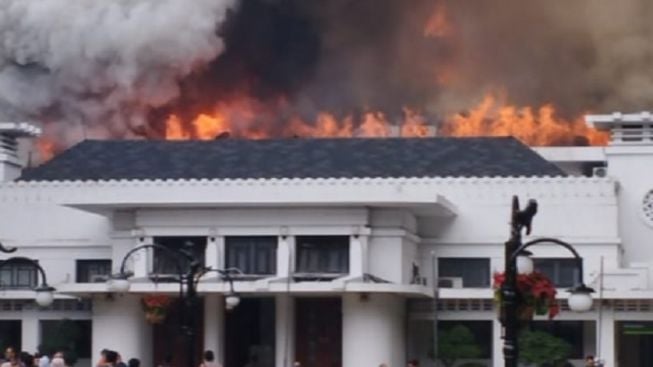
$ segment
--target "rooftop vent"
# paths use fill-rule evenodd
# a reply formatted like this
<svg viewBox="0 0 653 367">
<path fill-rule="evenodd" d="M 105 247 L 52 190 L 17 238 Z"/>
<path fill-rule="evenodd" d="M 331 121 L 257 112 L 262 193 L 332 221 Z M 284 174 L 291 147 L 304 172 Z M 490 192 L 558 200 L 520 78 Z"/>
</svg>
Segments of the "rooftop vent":
<svg viewBox="0 0 653 367">
<path fill-rule="evenodd" d="M 587 123 L 599 130 L 605 131 L 609 131 L 611 135 L 610 145 L 653 145 L 653 115 L 649 112 L 645 112 L 630 114 L 623 114 L 618 112 L 605 115 L 590 115 L 586 116 Z"/>
<path fill-rule="evenodd" d="M 35 137 L 40 135 L 41 129 L 31 124 L 23 122 L 0 122 L 0 181 L 8 181 L 19 177 L 22 166 L 18 156 L 18 138 L 22 138 Z"/>
</svg>

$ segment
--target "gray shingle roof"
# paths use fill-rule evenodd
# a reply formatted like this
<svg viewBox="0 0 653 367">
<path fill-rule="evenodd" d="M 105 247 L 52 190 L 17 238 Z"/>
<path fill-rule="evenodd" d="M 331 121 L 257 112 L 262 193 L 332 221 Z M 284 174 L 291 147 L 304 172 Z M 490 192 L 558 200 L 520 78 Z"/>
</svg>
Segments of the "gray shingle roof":
<svg viewBox="0 0 653 367">
<path fill-rule="evenodd" d="M 26 171 L 19 180 L 29 181 L 83 180 L 136 179 L 203 179 L 270 178 L 301 178 L 426 177 L 519 176 L 561 176 L 565 173 L 514 138 L 439 138 L 276 139 L 270 140 L 252 140 L 226 139 L 211 141 L 151 141 L 122 140 L 84 141 L 74 146 L 43 165 Z"/>
</svg>

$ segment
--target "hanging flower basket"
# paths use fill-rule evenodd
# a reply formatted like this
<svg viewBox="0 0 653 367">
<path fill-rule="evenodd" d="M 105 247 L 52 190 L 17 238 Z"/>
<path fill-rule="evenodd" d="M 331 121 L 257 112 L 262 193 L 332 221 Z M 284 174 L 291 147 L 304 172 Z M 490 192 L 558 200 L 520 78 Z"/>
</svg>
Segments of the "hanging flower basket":
<svg viewBox="0 0 653 367">
<path fill-rule="evenodd" d="M 519 305 L 517 313 L 520 321 L 529 321 L 533 319 L 534 315 L 548 315 L 548 319 L 552 319 L 559 314 L 560 309 L 556 299 L 557 292 L 554 284 L 546 275 L 540 272 L 535 271 L 529 274 L 521 274 L 517 276 L 517 301 Z M 505 281 L 505 277 L 504 273 L 495 273 L 493 287 L 495 291 L 494 296 L 496 302 L 501 306 L 503 299 L 503 295 L 501 291 L 501 287 Z"/>
<path fill-rule="evenodd" d="M 167 313 L 169 307 L 172 301 L 171 298 L 165 295 L 150 295 L 142 297 L 142 303 L 145 314 L 145 318 L 149 323 L 153 324 L 157 324 L 161 323 L 165 320 Z"/>
</svg>

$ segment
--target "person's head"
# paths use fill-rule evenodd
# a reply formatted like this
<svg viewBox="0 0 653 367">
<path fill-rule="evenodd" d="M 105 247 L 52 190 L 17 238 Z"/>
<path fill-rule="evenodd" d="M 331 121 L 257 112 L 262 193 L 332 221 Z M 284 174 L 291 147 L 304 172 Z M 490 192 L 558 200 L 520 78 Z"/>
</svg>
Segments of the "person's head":
<svg viewBox="0 0 653 367">
<path fill-rule="evenodd" d="M 19 358 L 23 365 L 28 366 L 33 366 L 34 362 L 34 357 L 29 353 L 23 351 L 23 352 L 20 353 L 20 357 Z"/>
<path fill-rule="evenodd" d="M 65 363 L 63 359 L 64 358 L 54 357 L 51 362 L 50 367 L 65 367 Z"/>
<path fill-rule="evenodd" d="M 111 350 L 107 350 L 105 354 L 105 362 L 109 364 L 114 365 L 116 364 L 118 360 L 118 356 L 117 352 Z"/>
<path fill-rule="evenodd" d="M 15 348 L 10 346 L 5 349 L 5 359 L 10 360 L 15 360 L 16 356 L 16 353 Z"/>
<path fill-rule="evenodd" d="M 61 351 L 57 351 L 53 356 L 53 358 L 59 358 L 63 359 L 64 357 L 64 353 Z"/>
<path fill-rule="evenodd" d="M 71 353 L 64 353 L 64 355 L 63 359 L 65 363 L 66 366 L 72 366 L 74 363 L 75 362 L 73 358 L 72 357 Z"/>
<path fill-rule="evenodd" d="M 128 367 L 140 367 L 140 360 L 135 358 L 131 358 L 128 362 Z"/>
<path fill-rule="evenodd" d="M 408 362 L 408 367 L 418 367 L 419 365 L 419 364 L 418 360 L 414 359 Z"/>
<path fill-rule="evenodd" d="M 207 350 L 206 352 L 205 350 L 203 357 L 205 361 L 209 362 L 213 362 L 215 358 L 213 351 L 209 350 Z"/>
</svg>

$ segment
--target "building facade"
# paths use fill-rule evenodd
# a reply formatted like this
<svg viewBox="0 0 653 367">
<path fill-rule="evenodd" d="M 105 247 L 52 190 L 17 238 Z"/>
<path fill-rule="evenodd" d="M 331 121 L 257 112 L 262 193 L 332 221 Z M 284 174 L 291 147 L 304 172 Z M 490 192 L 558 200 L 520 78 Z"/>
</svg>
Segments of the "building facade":
<svg viewBox="0 0 653 367">
<path fill-rule="evenodd" d="M 649 114 L 589 116 L 588 121 L 613 134 L 609 147 L 528 148 L 509 138 L 352 139 L 188 142 L 84 142 L 39 167 L 21 171 L 15 140 L 36 136 L 39 130 L 25 124 L 1 124 L 0 242 L 19 251 L 13 254 L 38 259 L 58 293 L 53 307 L 41 310 L 33 302 L 36 272 L 20 264 L 0 268 L 0 343 L 17 344 L 24 350 L 33 351 L 55 332 L 57 320 L 67 319 L 79 329 L 80 363 L 88 365 L 103 347 L 118 350 L 127 358 L 138 357 L 147 365 L 158 363 L 169 354 L 179 361 L 184 360 L 175 305 L 162 325 L 150 325 L 145 320 L 141 302 L 144 295 L 165 294 L 174 297 L 180 289 L 164 279 L 174 272 L 174 264 L 156 252 L 132 257 L 125 265 L 134 274 L 130 291 L 121 295 L 108 292 L 106 277 L 117 271 L 126 253 L 137 245 L 156 243 L 176 249 L 189 241 L 206 266 L 222 269 L 234 267 L 243 271 L 233 284 L 242 302 L 232 311 L 223 305 L 230 286 L 216 276 L 207 276 L 198 284 L 202 301 L 198 350 L 213 349 L 222 365 L 240 367 L 256 359 L 261 366 L 289 366 L 296 360 L 304 366 L 399 366 L 416 357 L 425 366 L 433 365 L 435 337 L 455 325 L 464 325 L 472 332 L 481 352 L 472 362 L 488 366 L 502 366 L 501 331 L 493 298 L 492 274 L 504 269 L 503 244 L 507 238 L 511 196 L 538 200 L 540 208 L 531 237 L 557 237 L 573 244 L 583 258 L 585 282 L 597 290 L 593 311 L 577 315 L 566 308 L 564 288 L 574 285 L 578 275 L 566 252 L 550 244 L 533 248 L 537 268 L 549 274 L 558 286 L 562 312 L 552 323 L 538 317 L 534 325 L 564 338 L 573 345 L 573 362 L 580 366 L 585 355 L 597 355 L 609 366 L 648 366 L 653 360 L 653 168 L 653 122 Z"/>
</svg>

